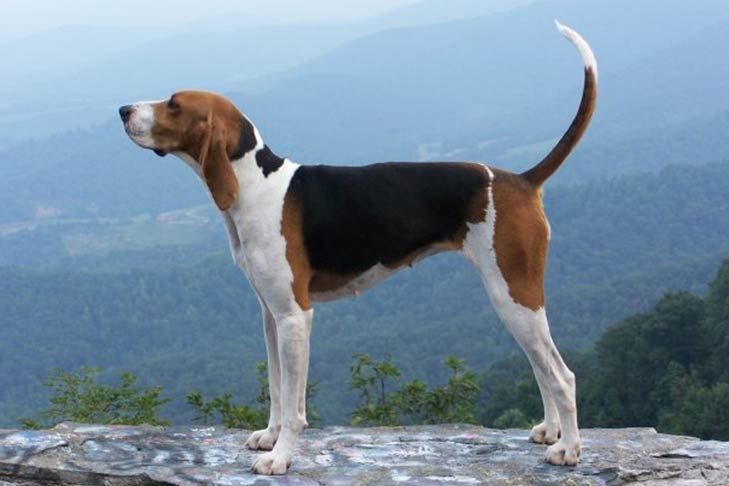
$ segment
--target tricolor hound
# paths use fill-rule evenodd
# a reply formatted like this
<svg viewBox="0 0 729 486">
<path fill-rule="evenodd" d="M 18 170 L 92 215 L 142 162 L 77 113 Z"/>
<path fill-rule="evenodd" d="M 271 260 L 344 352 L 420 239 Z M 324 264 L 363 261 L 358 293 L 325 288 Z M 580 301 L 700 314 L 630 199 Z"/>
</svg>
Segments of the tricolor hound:
<svg viewBox="0 0 729 486">
<path fill-rule="evenodd" d="M 557 23 L 558 30 L 577 47 L 584 61 L 584 89 L 579 109 L 570 127 L 547 156 L 527 172 L 516 174 L 474 163 L 383 163 L 360 167 L 301 165 L 275 155 L 263 141 L 256 127 L 227 98 L 207 92 L 181 91 L 167 100 L 130 104 L 119 109 L 127 134 L 135 143 L 160 155 L 172 153 L 187 163 L 207 186 L 227 228 L 234 261 L 247 276 L 260 301 L 268 358 L 271 407 L 268 428 L 253 432 L 245 443 L 251 449 L 271 450 L 257 457 L 252 470 L 262 474 L 284 474 L 290 465 L 297 436 L 307 426 L 305 396 L 314 301 L 328 301 L 354 295 L 403 268 L 441 251 L 459 251 L 477 268 L 496 311 L 526 353 L 536 377 L 544 406 L 544 421 L 530 430 L 531 441 L 549 444 L 545 460 L 557 465 L 576 465 L 581 452 L 576 412 L 574 375 L 565 365 L 549 333 L 543 285 L 550 228 L 543 209 L 541 188 L 576 145 L 588 126 L 596 104 L 597 64 L 590 47 L 577 32 Z"/>
</svg>

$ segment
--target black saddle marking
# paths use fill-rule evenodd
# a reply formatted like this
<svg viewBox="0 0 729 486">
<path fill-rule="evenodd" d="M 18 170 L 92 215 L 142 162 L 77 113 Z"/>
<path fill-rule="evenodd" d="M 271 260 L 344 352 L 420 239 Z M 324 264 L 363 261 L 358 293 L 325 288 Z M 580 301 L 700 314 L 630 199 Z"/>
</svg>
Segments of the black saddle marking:
<svg viewBox="0 0 729 486">
<path fill-rule="evenodd" d="M 301 204 L 304 241 L 311 265 L 315 269 L 341 274 L 354 274 L 363 272 L 379 263 L 387 265 L 398 262 L 427 245 L 446 240 L 462 229 L 474 196 L 489 185 L 488 173 L 480 165 L 471 163 L 398 163 L 391 162 L 359 167 L 302 166 L 297 169 L 290 183 L 289 192 Z"/>
</svg>

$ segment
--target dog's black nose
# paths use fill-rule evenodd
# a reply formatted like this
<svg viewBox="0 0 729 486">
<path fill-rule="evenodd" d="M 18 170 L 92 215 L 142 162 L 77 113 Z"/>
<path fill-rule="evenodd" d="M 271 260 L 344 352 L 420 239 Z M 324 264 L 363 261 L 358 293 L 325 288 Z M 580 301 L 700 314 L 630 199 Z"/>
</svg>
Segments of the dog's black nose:
<svg viewBox="0 0 729 486">
<path fill-rule="evenodd" d="M 130 105 L 126 105 L 119 108 L 119 113 L 121 118 L 123 122 L 126 122 L 131 114 L 134 108 Z"/>
</svg>

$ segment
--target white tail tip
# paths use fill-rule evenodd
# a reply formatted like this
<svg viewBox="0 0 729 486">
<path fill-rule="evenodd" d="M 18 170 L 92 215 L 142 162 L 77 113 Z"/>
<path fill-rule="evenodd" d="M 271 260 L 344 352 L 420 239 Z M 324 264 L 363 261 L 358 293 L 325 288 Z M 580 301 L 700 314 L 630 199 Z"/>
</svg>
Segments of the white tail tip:
<svg viewBox="0 0 729 486">
<path fill-rule="evenodd" d="M 585 68 L 593 70 L 596 80 L 598 76 L 597 62 L 593 52 L 588 43 L 574 30 L 562 24 L 557 20 L 555 18 L 555 24 L 560 33 L 570 41 L 577 48 L 581 55 L 585 66 Z"/>
</svg>

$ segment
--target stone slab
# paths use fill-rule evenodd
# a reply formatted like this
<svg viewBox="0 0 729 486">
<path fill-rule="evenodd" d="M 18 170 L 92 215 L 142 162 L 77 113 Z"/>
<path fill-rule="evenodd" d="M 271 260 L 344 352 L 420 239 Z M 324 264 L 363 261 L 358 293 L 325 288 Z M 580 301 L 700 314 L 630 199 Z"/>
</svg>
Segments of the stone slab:
<svg viewBox="0 0 729 486">
<path fill-rule="evenodd" d="M 524 430 L 497 430 L 465 425 L 448 425 L 382 428 L 333 427 L 307 430 L 300 438 L 294 462 L 287 476 L 265 477 L 252 474 L 249 469 L 257 453 L 242 446 L 249 432 L 215 427 L 150 427 L 102 426 L 65 423 L 46 431 L 0 430 L 0 485 L 94 485 L 117 486 L 157 485 L 269 485 L 468 485 L 487 484 L 520 485 L 609 485 L 636 482 L 646 485 L 682 485 L 729 484 L 729 443 L 661 434 L 652 429 L 583 429 L 583 451 L 581 464 L 574 468 L 551 466 L 543 461 L 545 446 L 529 443 Z"/>
</svg>

